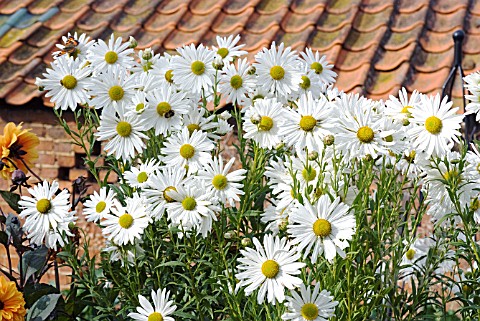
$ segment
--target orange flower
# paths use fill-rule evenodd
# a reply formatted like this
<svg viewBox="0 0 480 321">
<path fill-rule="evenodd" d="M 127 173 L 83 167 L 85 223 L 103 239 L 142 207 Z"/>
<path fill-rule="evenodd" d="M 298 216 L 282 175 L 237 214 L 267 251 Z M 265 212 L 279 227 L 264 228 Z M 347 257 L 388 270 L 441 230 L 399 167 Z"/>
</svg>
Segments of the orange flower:
<svg viewBox="0 0 480 321">
<path fill-rule="evenodd" d="M 17 126 L 12 122 L 11 122 L 4 127 L 4 135 L 0 135 L 0 142 L 2 162 L 7 165 L 2 168 L 0 172 L 4 179 L 8 179 L 13 171 L 16 169 L 15 166 L 26 173 L 28 172 L 27 166 L 29 167 L 33 166 L 33 161 L 39 157 L 36 148 L 39 144 L 39 138 L 34 134 L 29 132 L 29 129 L 22 129 L 22 123 Z M 12 161 L 16 165 L 12 166 Z"/>
<path fill-rule="evenodd" d="M 14 282 L 9 282 L 2 276 L 0 276 L 0 321 L 24 321 L 26 313 L 25 307 L 25 302 L 22 293 L 18 291 Z"/>
</svg>

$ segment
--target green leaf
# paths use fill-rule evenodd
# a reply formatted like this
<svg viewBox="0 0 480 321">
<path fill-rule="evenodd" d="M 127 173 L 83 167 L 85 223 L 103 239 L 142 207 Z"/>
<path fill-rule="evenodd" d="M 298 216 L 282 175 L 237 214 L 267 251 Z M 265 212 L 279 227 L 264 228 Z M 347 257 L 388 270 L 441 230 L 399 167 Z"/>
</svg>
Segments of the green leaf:
<svg viewBox="0 0 480 321">
<path fill-rule="evenodd" d="M 24 271 L 23 271 L 25 279 L 26 280 L 32 276 L 35 273 L 44 267 L 47 261 L 48 249 L 43 245 L 40 247 L 35 249 L 24 254 L 22 258 Z"/>
<path fill-rule="evenodd" d="M 43 321 L 48 320 L 53 311 L 54 311 L 61 296 L 61 294 L 49 294 L 43 296 L 37 301 L 35 303 L 29 310 L 27 314 L 26 321 Z"/>
<path fill-rule="evenodd" d="M 2 231 L 0 231 L 0 243 L 4 245 L 5 246 L 7 246 L 8 240 L 8 236 L 6 232 Z"/>
<path fill-rule="evenodd" d="M 7 191 L 0 190 L 0 194 L 7 203 L 15 212 L 20 213 L 21 211 L 19 207 L 18 202 L 20 201 L 20 197 L 18 194 Z"/>
<path fill-rule="evenodd" d="M 42 283 L 40 284 L 27 284 L 24 288 L 23 293 L 27 307 L 32 307 L 36 301 L 40 299 L 42 297 L 49 294 L 59 294 L 59 292 L 56 288 L 52 286 L 47 284 Z"/>
</svg>

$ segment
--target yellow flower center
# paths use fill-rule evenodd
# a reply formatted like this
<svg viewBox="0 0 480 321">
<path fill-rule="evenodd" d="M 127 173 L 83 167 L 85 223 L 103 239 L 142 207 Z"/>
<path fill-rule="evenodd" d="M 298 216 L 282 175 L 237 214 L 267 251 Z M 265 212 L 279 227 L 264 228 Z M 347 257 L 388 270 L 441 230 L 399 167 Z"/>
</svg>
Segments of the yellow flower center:
<svg viewBox="0 0 480 321">
<path fill-rule="evenodd" d="M 477 172 L 479 172 L 480 174 L 480 163 L 478 164 L 477 164 L 476 168 Z"/>
<path fill-rule="evenodd" d="M 144 103 L 140 103 L 138 105 L 137 103 L 135 110 L 136 108 L 137 113 L 138 112 L 142 111 L 145 107 Z"/>
<path fill-rule="evenodd" d="M 163 321 L 164 319 L 162 315 L 158 312 L 153 312 L 153 313 L 149 315 L 147 321 Z"/>
<path fill-rule="evenodd" d="M 471 205 L 471 207 L 470 205 L 472 211 L 477 211 L 480 207 L 480 202 L 478 198 L 476 198 L 472 200 Z"/>
<path fill-rule="evenodd" d="M 195 130 L 199 131 L 201 129 L 199 125 L 197 124 L 192 124 L 194 123 L 187 125 L 187 129 L 188 129 L 190 135 L 192 135 Z"/>
<path fill-rule="evenodd" d="M 302 176 L 305 180 L 305 181 L 309 182 L 315 179 L 316 175 L 316 170 L 314 168 L 310 167 L 311 168 L 304 168 L 302 172 Z"/>
<path fill-rule="evenodd" d="M 416 154 L 416 153 L 413 149 L 409 154 L 409 155 L 404 156 L 405 160 L 409 163 L 412 163 L 414 161 Z"/>
<path fill-rule="evenodd" d="M 201 61 L 197 61 L 199 60 L 195 61 L 191 64 L 191 68 L 192 72 L 196 75 L 202 75 L 205 71 L 205 64 Z"/>
<path fill-rule="evenodd" d="M 363 143 L 368 143 L 372 142 L 374 138 L 374 134 L 373 130 L 370 127 L 366 126 L 362 126 L 364 127 L 360 127 L 357 132 L 357 138 Z"/>
<path fill-rule="evenodd" d="M 125 121 L 121 121 L 117 124 L 116 129 L 117 133 L 122 137 L 129 137 L 132 131 L 132 127 L 131 124 Z"/>
<path fill-rule="evenodd" d="M 157 106 L 156 110 L 158 114 L 159 115 L 163 117 L 167 112 L 171 111 L 171 105 L 167 102 L 160 102 Z"/>
<path fill-rule="evenodd" d="M 173 191 L 177 191 L 175 187 L 171 186 L 168 186 L 163 192 L 163 198 L 164 198 L 166 202 L 170 203 L 176 201 L 173 198 L 168 195 L 168 192 Z"/>
<path fill-rule="evenodd" d="M 411 112 L 408 110 L 414 107 L 410 106 L 406 105 L 408 106 L 404 106 L 401 111 L 401 113 L 405 114 L 408 116 L 406 117 L 411 117 Z"/>
<path fill-rule="evenodd" d="M 331 234 L 332 229 L 331 224 L 331 223 L 325 219 L 317 219 L 314 224 L 313 226 L 313 230 L 316 236 L 324 238 Z"/>
<path fill-rule="evenodd" d="M 406 253 L 406 258 L 411 261 L 414 257 L 415 253 L 416 253 L 414 249 L 409 249 Z"/>
<path fill-rule="evenodd" d="M 99 213 L 100 213 L 105 210 L 107 204 L 105 203 L 107 202 L 101 201 L 99 202 L 98 202 L 95 208 L 96 212 Z"/>
<path fill-rule="evenodd" d="M 222 57 L 222 59 L 226 58 L 229 53 L 229 50 L 226 48 L 220 48 L 219 50 L 218 48 L 217 54 Z"/>
<path fill-rule="evenodd" d="M 114 64 L 118 59 L 118 54 L 116 52 L 112 51 L 108 51 L 105 55 L 104 57 L 106 62 L 109 64 Z"/>
<path fill-rule="evenodd" d="M 225 189 L 228 183 L 226 176 L 219 174 L 217 176 L 216 174 L 212 180 L 212 184 L 216 189 L 221 190 Z"/>
<path fill-rule="evenodd" d="M 143 183 L 147 181 L 148 180 L 148 176 L 146 172 L 140 172 L 137 176 L 137 180 L 139 183 Z"/>
<path fill-rule="evenodd" d="M 425 127 L 427 131 L 434 135 L 438 134 L 441 132 L 443 125 L 442 120 L 435 116 L 431 116 L 427 118 L 425 122 Z"/>
<path fill-rule="evenodd" d="M 61 81 L 61 85 L 65 88 L 70 90 L 75 88 L 77 85 L 77 80 L 74 76 L 70 75 L 66 75 Z"/>
<path fill-rule="evenodd" d="M 268 260 L 263 263 L 261 268 L 262 274 L 271 279 L 275 278 L 279 272 L 280 268 L 280 266 L 276 261 L 272 260 Z"/>
<path fill-rule="evenodd" d="M 173 83 L 173 70 L 170 70 L 166 71 L 166 72 L 164 76 L 167 82 L 172 83 Z"/>
<path fill-rule="evenodd" d="M 313 62 L 310 67 L 311 67 L 312 71 L 313 69 L 315 73 L 318 74 L 322 73 L 323 69 L 323 65 L 321 63 L 317 62 Z"/>
<path fill-rule="evenodd" d="M 260 122 L 258 126 L 259 130 L 264 131 L 270 131 L 272 128 L 274 124 L 272 118 L 271 118 L 267 116 L 262 116 Z"/>
<path fill-rule="evenodd" d="M 313 116 L 309 115 L 305 116 L 302 116 L 299 124 L 301 129 L 308 132 L 313 130 L 316 127 L 317 121 Z"/>
<path fill-rule="evenodd" d="M 304 76 L 306 75 L 302 76 L 302 83 L 300 83 L 300 87 L 305 90 L 309 89 L 311 85 L 311 83 L 310 79 L 306 76 Z"/>
<path fill-rule="evenodd" d="M 195 153 L 195 149 L 192 145 L 188 144 L 185 144 L 181 146 L 180 150 L 180 154 L 183 158 L 188 159 L 192 158 L 193 157 Z"/>
<path fill-rule="evenodd" d="M 312 303 L 305 303 L 301 308 L 301 313 L 302 317 L 306 320 L 314 320 L 318 317 L 319 313 L 319 310 L 316 304 Z"/>
<path fill-rule="evenodd" d="M 443 174 L 443 178 L 447 181 L 455 181 L 460 182 L 461 178 L 460 173 L 455 169 L 453 169 L 448 171 Z"/>
<path fill-rule="evenodd" d="M 122 87 L 118 85 L 114 85 L 116 86 L 112 86 L 109 90 L 109 97 L 114 101 L 118 101 L 122 99 L 124 95 L 124 91 Z"/>
<path fill-rule="evenodd" d="M 243 81 L 240 75 L 235 75 L 231 77 L 230 82 L 231 87 L 235 89 L 238 89 L 242 87 Z"/>
<path fill-rule="evenodd" d="M 195 199 L 191 197 L 187 197 L 182 201 L 182 205 L 184 209 L 190 211 L 194 209 L 195 209 L 196 205 L 197 204 Z"/>
<path fill-rule="evenodd" d="M 271 77 L 275 80 L 279 80 L 283 79 L 285 75 L 285 71 L 283 67 L 276 65 L 277 66 L 273 66 L 270 70 L 270 73 Z"/>
<path fill-rule="evenodd" d="M 119 217 L 119 224 L 122 228 L 127 229 L 129 229 L 132 225 L 134 221 L 133 216 L 127 213 L 126 213 Z"/>
<path fill-rule="evenodd" d="M 49 212 L 51 208 L 51 204 L 50 200 L 46 199 L 39 199 L 41 200 L 37 201 L 36 207 L 37 211 L 41 213 L 41 214 L 45 214 Z"/>
</svg>

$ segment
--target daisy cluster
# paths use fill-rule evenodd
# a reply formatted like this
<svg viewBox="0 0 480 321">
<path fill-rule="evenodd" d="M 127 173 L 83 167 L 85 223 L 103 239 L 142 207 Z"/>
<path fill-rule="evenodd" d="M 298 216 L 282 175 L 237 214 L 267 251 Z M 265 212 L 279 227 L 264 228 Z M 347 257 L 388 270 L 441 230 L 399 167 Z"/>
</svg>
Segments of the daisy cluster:
<svg viewBox="0 0 480 321">
<path fill-rule="evenodd" d="M 375 101 L 356 94 L 345 94 L 334 87 L 336 75 L 326 58 L 308 48 L 299 54 L 287 47 L 273 43 L 256 54 L 253 63 L 248 62 L 239 37 L 217 38 L 217 46 L 187 45 L 177 49 L 176 55 L 154 53 L 150 48 L 136 52 L 134 39 L 124 42 L 112 35 L 108 42 L 75 35 L 76 48 L 66 53 L 62 44 L 51 66 L 37 82 L 60 110 L 87 108 L 100 115 L 96 139 L 104 144 L 105 153 L 124 165 L 120 185 L 128 186 L 131 194 L 105 185 L 83 204 L 87 220 L 98 223 L 108 241 L 106 249 L 112 261 L 122 260 L 122 264 L 132 264 L 141 247 L 143 231 L 153 222 L 166 219 L 169 225 L 179 228 L 182 238 L 197 234 L 206 238 L 225 207 L 236 207 L 241 200 L 247 169 L 236 169 L 234 157 L 225 162 L 219 152 L 220 139 L 232 130 L 230 112 L 214 113 L 222 101 L 234 105 L 239 133 L 252 149 L 260 149 L 269 156 L 263 177 L 270 189 L 267 206 L 260 216 L 267 229 L 263 239 L 253 238 L 253 246 L 241 250 L 235 277 L 239 280 L 236 290 L 242 288 L 247 296 L 256 292 L 258 303 L 287 301 L 288 311 L 283 316 L 283 320 L 325 320 L 333 315 L 336 303 L 327 290 L 320 291 L 318 284 L 304 284 L 299 276 L 305 269 L 304 259 L 314 264 L 323 258 L 330 262 L 344 257 L 358 225 L 351 207 L 358 192 L 356 185 L 344 179 L 354 171 L 359 162 L 372 162 L 374 171 L 379 172 L 386 167 L 422 183 L 432 220 L 439 221 L 456 210 L 447 187 L 454 185 L 460 190 L 459 197 L 464 206 L 476 206 L 475 221 L 480 222 L 479 192 L 470 186 L 480 183 L 480 153 L 475 149 L 464 156 L 452 150 L 459 141 L 462 118 L 447 97 L 427 96 L 415 91 L 409 96 L 404 88 L 386 101 Z M 43 206 L 50 196 L 36 193 L 33 198 L 24 197 L 24 218 L 46 217 L 36 241 L 43 242 L 48 230 L 68 223 L 53 204 Z M 136 320 L 170 320 L 162 317 L 173 312 L 173 302 L 165 303 L 169 295 L 160 290 L 151 293 L 155 308 L 143 297 L 138 312 L 129 315 Z M 426 253 L 427 243 L 413 240 L 405 245 L 404 264 L 414 264 L 418 255 Z M 478 102 L 478 75 L 467 81 Z M 154 141 L 159 152 L 151 153 L 148 141 Z M 453 224 L 458 222 L 455 217 L 443 222 Z M 290 296 L 285 296 L 285 288 L 290 290 Z"/>
</svg>

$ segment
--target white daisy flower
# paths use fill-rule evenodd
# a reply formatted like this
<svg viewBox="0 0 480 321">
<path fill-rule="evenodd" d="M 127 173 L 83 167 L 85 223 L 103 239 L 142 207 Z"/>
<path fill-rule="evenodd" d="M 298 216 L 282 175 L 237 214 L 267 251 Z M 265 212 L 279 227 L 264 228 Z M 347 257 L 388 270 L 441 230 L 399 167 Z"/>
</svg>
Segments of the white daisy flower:
<svg viewBox="0 0 480 321">
<path fill-rule="evenodd" d="M 213 114 L 205 118 L 206 109 L 202 108 L 199 108 L 195 106 L 191 106 L 188 113 L 183 115 L 183 126 L 187 127 L 191 136 L 195 130 L 207 132 L 207 137 L 213 140 L 216 140 L 220 138 L 219 136 L 209 131 L 218 127 L 218 123 L 214 121 L 215 115 Z"/>
<path fill-rule="evenodd" d="M 153 305 L 142 295 L 138 295 L 140 306 L 136 308 L 138 313 L 133 312 L 129 312 L 128 317 L 138 321 L 174 321 L 175 319 L 170 316 L 176 310 L 176 306 L 172 300 L 169 300 L 170 292 L 165 289 L 160 289 L 160 288 L 156 291 L 152 290 L 151 294 Z"/>
<path fill-rule="evenodd" d="M 179 57 L 171 60 L 171 67 L 173 71 L 173 81 L 182 88 L 197 93 L 202 93 L 203 90 L 208 93 L 212 90 L 213 82 L 213 78 L 215 71 L 212 65 L 215 53 L 206 48 L 201 43 L 196 49 L 193 43 L 189 46 L 185 46 L 176 50 L 180 55 Z"/>
<path fill-rule="evenodd" d="M 290 186 L 293 185 L 293 179 L 289 168 L 285 164 L 283 159 L 279 158 L 278 161 L 273 160 L 273 159 L 269 161 L 269 166 L 266 166 L 264 174 L 268 179 L 268 184 L 272 189 L 272 193 L 275 195 L 279 193 L 284 190 L 285 190 L 284 185 Z"/>
<path fill-rule="evenodd" d="M 171 61 L 178 58 L 178 56 L 173 56 L 173 57 L 167 53 L 164 53 L 153 66 L 153 70 L 152 73 L 158 76 L 161 82 L 167 84 L 171 86 L 175 84 L 173 80 L 173 69 L 171 65 Z"/>
<path fill-rule="evenodd" d="M 83 214 L 85 215 L 88 222 L 97 222 L 103 219 L 104 215 L 110 212 L 110 210 L 113 205 L 113 201 L 115 197 L 115 192 L 110 188 L 107 193 L 107 187 L 102 187 L 99 192 L 95 191 L 92 195 L 90 195 L 89 199 L 84 202 L 83 207 Z"/>
<path fill-rule="evenodd" d="M 122 44 L 122 38 L 120 37 L 115 40 L 114 35 L 113 33 L 108 41 L 108 46 L 101 38 L 91 47 L 87 58 L 95 72 L 100 73 L 100 72 L 111 71 L 118 67 L 125 68 L 129 68 L 133 66 L 134 62 L 132 55 L 135 51 L 130 47 L 130 42 L 126 42 Z"/>
<path fill-rule="evenodd" d="M 131 103 L 127 105 L 126 109 L 126 113 L 141 114 L 149 107 L 149 103 L 146 99 L 146 95 L 145 93 L 141 91 L 137 91 L 132 98 Z M 152 128 L 146 127 L 145 126 L 145 130 L 151 129 Z"/>
<path fill-rule="evenodd" d="M 312 204 L 307 200 L 305 200 L 305 205 L 298 204 L 296 210 L 292 210 L 290 217 L 292 224 L 288 226 L 288 233 L 293 237 L 292 244 L 298 244 L 298 251 L 304 251 L 304 257 L 310 256 L 312 263 L 316 263 L 319 255 L 324 254 L 325 258 L 331 262 L 338 253 L 343 258 L 347 257 L 343 250 L 349 245 L 348 241 L 352 239 L 352 237 L 355 232 L 356 224 L 354 215 L 349 213 L 349 207 L 341 202 L 339 196 L 332 202 L 328 195 L 322 195 L 318 200 L 316 204 Z"/>
<path fill-rule="evenodd" d="M 463 79 L 465 82 L 465 87 L 471 92 L 476 92 L 480 91 L 480 71 L 479 71 L 472 73 L 464 77 Z"/>
<path fill-rule="evenodd" d="M 258 290 L 257 299 L 258 304 L 262 304 L 267 295 L 267 302 L 275 305 L 276 301 L 282 303 L 285 299 L 284 289 L 285 287 L 291 290 L 299 286 L 303 283 L 301 279 L 295 276 L 301 273 L 300 269 L 304 267 L 306 263 L 298 262 L 300 255 L 295 247 L 292 247 L 285 237 L 280 239 L 279 236 L 265 235 L 263 241 L 263 246 L 256 237 L 252 239 L 256 249 L 250 248 L 241 251 L 242 257 L 238 258 L 239 265 L 237 267 L 239 272 L 236 274 L 236 278 L 241 281 L 237 284 L 237 288 L 245 287 L 244 291 L 247 296 L 251 295 L 254 291 Z"/>
<path fill-rule="evenodd" d="M 221 57 L 224 62 L 229 62 L 233 61 L 235 57 L 239 57 L 247 54 L 248 52 L 239 49 L 244 48 L 245 44 L 237 45 L 240 40 L 240 35 L 235 36 L 231 35 L 228 38 L 224 37 L 216 36 L 216 40 L 219 48 L 212 46 L 213 51 L 215 51 L 217 55 Z"/>
<path fill-rule="evenodd" d="M 56 229 L 50 229 L 46 232 L 45 239 L 45 246 L 50 249 L 57 251 L 57 249 L 65 246 L 69 241 L 65 236 L 72 237 L 75 235 L 70 231 L 69 224 L 75 222 L 76 218 L 72 215 L 76 212 L 69 212 L 69 215 L 65 217 L 65 221 L 58 223 L 58 224 Z M 42 243 L 35 243 L 32 238 L 31 242 L 38 245 Z"/>
<path fill-rule="evenodd" d="M 149 177 L 150 181 L 149 186 L 142 191 L 142 195 L 145 199 L 148 205 L 148 209 L 151 213 L 152 218 L 159 219 L 163 216 L 167 204 L 175 201 L 170 194 L 171 191 L 177 191 L 182 184 L 186 184 L 189 178 L 186 178 L 186 169 L 179 167 L 163 167 L 162 169 L 157 171 Z"/>
<path fill-rule="evenodd" d="M 77 60 L 85 61 L 87 57 L 88 51 L 95 41 L 91 41 L 89 37 L 84 33 L 79 36 L 76 31 L 73 35 L 69 32 L 67 36 L 62 36 L 62 40 L 64 44 L 56 44 L 56 47 L 60 49 L 60 51 L 53 52 L 54 59 L 58 59 L 62 55 L 67 55 Z"/>
<path fill-rule="evenodd" d="M 205 181 L 206 188 L 207 188 L 206 192 L 210 193 L 219 199 L 224 204 L 228 203 L 233 206 L 235 205 L 234 201 L 240 201 L 238 195 L 242 195 L 245 193 L 241 190 L 244 184 L 240 183 L 245 177 L 247 171 L 244 169 L 239 169 L 228 173 L 234 164 L 235 158 L 231 158 L 229 162 L 224 166 L 222 157 L 220 155 L 219 158 L 215 157 L 205 164 L 202 170 L 200 170 L 196 177 L 197 178 Z"/>
<path fill-rule="evenodd" d="M 138 168 L 133 166 L 129 171 L 124 172 L 123 176 L 126 181 L 131 187 L 136 188 L 144 188 L 150 185 L 150 179 L 153 175 L 153 174 L 159 167 L 156 159 L 149 159 L 146 163 L 140 164 Z"/>
<path fill-rule="evenodd" d="M 402 258 L 400 265 L 401 267 L 400 274 L 402 278 L 409 278 L 413 276 L 413 272 L 420 269 L 424 267 L 426 263 L 426 257 L 431 247 L 434 245 L 432 239 L 428 238 L 417 238 L 408 248 L 407 246 L 406 251 Z"/>
<path fill-rule="evenodd" d="M 328 172 L 323 170 L 320 166 L 318 162 L 314 160 L 310 160 L 305 152 L 297 152 L 296 157 L 290 155 L 291 168 L 290 175 L 294 175 L 296 179 L 299 184 L 300 191 L 302 192 L 310 186 L 316 187 L 321 175 L 329 174 Z"/>
<path fill-rule="evenodd" d="M 129 160 L 134 157 L 137 153 L 141 153 L 146 146 L 143 139 L 147 140 L 149 138 L 141 131 L 145 130 L 143 123 L 136 115 L 130 114 L 124 114 L 120 110 L 118 116 L 113 112 L 104 111 L 101 116 L 98 131 L 95 135 L 99 141 L 108 141 L 105 147 L 108 156 L 114 154 L 117 159 Z"/>
<path fill-rule="evenodd" d="M 151 72 L 147 73 L 144 72 L 140 73 L 135 73 L 133 74 L 135 78 L 135 89 L 146 94 L 152 93 L 154 91 L 158 88 L 165 84 L 162 80 L 158 75 Z"/>
<path fill-rule="evenodd" d="M 65 110 L 70 109 L 74 112 L 78 104 L 83 104 L 89 101 L 89 96 L 86 89 L 90 82 L 89 76 L 91 72 L 90 68 L 81 66 L 85 63 L 79 60 L 75 60 L 66 56 L 61 56 L 51 64 L 52 69 L 47 68 L 46 73 L 42 73 L 45 79 L 36 78 L 36 85 L 43 87 L 46 92 L 45 97 L 51 97 L 49 100 L 55 104 L 55 108 Z"/>
<path fill-rule="evenodd" d="M 210 231 L 209 227 L 206 231 L 201 228 L 205 224 L 211 227 L 211 221 L 216 220 L 215 212 L 221 211 L 219 207 L 215 205 L 215 201 L 210 193 L 205 193 L 205 186 L 198 181 L 193 181 L 188 184 L 183 186 L 179 186 L 177 190 L 172 190 L 168 193 L 176 202 L 167 203 L 166 206 L 168 216 L 174 225 L 179 225 L 185 231 L 189 231 L 197 227 L 197 234 L 201 233 L 204 237 Z"/>
<path fill-rule="evenodd" d="M 256 85 L 256 82 L 254 76 L 249 74 L 250 66 L 247 59 L 246 58 L 238 60 L 238 70 L 236 69 L 234 64 L 227 64 L 223 69 L 219 84 L 219 92 L 227 96 L 226 101 L 227 103 L 231 102 L 236 104 L 243 105 L 248 101 L 248 97 L 253 91 Z"/>
<path fill-rule="evenodd" d="M 305 321 L 326 321 L 335 315 L 335 307 L 340 303 L 334 300 L 329 291 L 323 290 L 320 293 L 320 283 L 316 284 L 312 291 L 302 283 L 300 286 L 300 293 L 291 290 L 291 296 L 286 297 L 287 301 L 286 305 L 288 311 L 281 316 L 282 320 Z"/>
<path fill-rule="evenodd" d="M 138 54 L 139 62 L 135 61 L 134 65 L 130 70 L 135 73 L 146 73 L 150 72 L 153 68 L 154 65 L 158 62 L 160 58 L 160 54 L 155 54 L 152 48 L 147 48 L 144 50 L 139 50 Z"/>
<path fill-rule="evenodd" d="M 465 107 L 465 115 L 474 114 L 476 114 L 476 122 L 480 121 L 480 88 L 479 86 L 479 91 L 475 91 L 471 94 L 469 95 L 465 95 L 465 99 L 470 101 Z"/>
<path fill-rule="evenodd" d="M 305 51 L 300 53 L 306 64 L 309 70 L 309 76 L 312 78 L 318 78 L 322 83 L 327 84 L 331 84 L 335 82 L 335 78 L 337 75 L 332 69 L 333 65 L 328 63 L 325 55 L 321 55 L 318 51 L 313 52 L 310 48 L 306 48 Z"/>
<path fill-rule="evenodd" d="M 233 126 L 226 121 L 226 120 L 219 118 L 217 121 L 217 129 L 216 127 L 215 133 L 221 136 L 225 135 L 233 131 Z"/>
<path fill-rule="evenodd" d="M 277 102 L 276 99 L 262 99 L 256 101 L 254 105 L 250 107 L 243 118 L 244 122 L 245 138 L 254 140 L 262 148 L 271 149 L 275 147 L 281 142 L 279 134 L 280 130 L 284 123 L 284 109 L 281 103 Z"/>
<path fill-rule="evenodd" d="M 185 98 L 185 94 L 181 92 L 177 92 L 173 87 L 164 84 L 155 89 L 152 93 L 147 95 L 147 99 L 149 102 L 149 108 L 146 108 L 141 117 L 148 128 L 155 128 L 155 135 L 162 135 L 166 136 L 169 132 L 175 129 L 180 129 L 181 121 L 181 115 L 186 114 L 190 111 L 189 101 Z"/>
<path fill-rule="evenodd" d="M 301 74 L 299 67 L 298 57 L 295 53 L 295 51 L 292 52 L 290 47 L 284 48 L 284 44 L 282 42 L 277 49 L 275 42 L 272 42 L 270 49 L 265 48 L 255 55 L 256 63 L 253 64 L 258 75 L 257 82 L 265 90 L 274 92 L 281 96 L 286 97 L 294 91 L 298 90 L 299 86 L 302 81 Z"/>
<path fill-rule="evenodd" d="M 314 99 L 318 99 L 322 96 L 322 89 L 325 85 L 321 83 L 318 77 L 311 77 L 310 75 L 311 73 L 305 71 L 306 67 L 304 67 L 301 76 L 302 81 L 299 86 L 298 90 L 291 94 L 290 100 L 296 100 L 300 97 L 307 94 L 307 93 L 311 93 Z"/>
<path fill-rule="evenodd" d="M 261 221 L 267 224 L 266 230 L 272 231 L 273 235 L 277 235 L 281 229 L 286 228 L 288 224 L 288 219 L 292 209 L 294 209 L 294 202 L 293 202 L 285 207 L 278 207 L 278 201 L 272 198 L 270 200 L 272 204 L 264 209 L 264 211 L 261 215 Z"/>
<path fill-rule="evenodd" d="M 59 185 L 57 181 L 53 181 L 51 185 L 44 179 L 43 183 L 39 183 L 35 187 L 27 189 L 31 196 L 23 195 L 18 203 L 22 211 L 19 216 L 26 221 L 23 226 L 27 233 L 32 243 L 40 245 L 47 240 L 47 236 L 57 232 L 61 234 L 64 232 L 70 235 L 68 227 L 68 223 L 74 221 L 74 212 L 70 212 L 70 204 L 69 202 L 70 194 L 67 189 L 62 190 L 58 195 L 55 195 L 59 189 Z"/>
<path fill-rule="evenodd" d="M 119 246 L 109 240 L 106 240 L 105 247 L 101 250 L 109 255 L 110 262 L 115 262 L 120 261 L 123 268 L 126 264 L 130 266 L 134 266 L 136 257 L 144 253 L 143 249 L 140 242 L 142 240 L 136 240 L 133 246 L 129 244 L 127 245 Z"/>
<path fill-rule="evenodd" d="M 372 109 L 371 102 L 363 98 L 359 99 L 358 95 L 344 95 L 339 99 L 335 100 L 335 105 L 334 112 L 337 118 L 337 123 L 334 129 L 336 131 L 335 140 L 336 145 L 348 158 L 363 157 L 369 155 L 374 159 L 380 154 L 387 154 L 390 146 L 394 145 L 394 142 L 389 142 L 386 138 L 394 133 L 392 130 L 382 131 L 382 118 L 378 117 Z"/>
<path fill-rule="evenodd" d="M 318 100 L 314 99 L 311 93 L 301 96 L 297 104 L 298 108 L 294 109 L 286 108 L 285 121 L 279 133 L 284 136 L 284 141 L 287 146 L 294 146 L 298 150 L 302 150 L 306 147 L 310 151 L 320 151 L 323 147 L 323 138 L 327 135 L 331 134 L 330 128 L 332 127 L 332 123 L 329 118 L 331 110 L 330 105 L 326 99 L 322 97 Z"/>
<path fill-rule="evenodd" d="M 124 206 L 118 201 L 114 199 L 114 205 L 111 209 L 111 214 L 104 214 L 104 220 L 100 223 L 104 227 L 102 232 L 105 237 L 116 244 L 125 245 L 129 243 L 134 244 L 135 239 L 139 239 L 150 222 L 151 219 L 146 211 L 144 206 L 141 202 L 140 198 L 126 198 L 126 206 Z"/>
<path fill-rule="evenodd" d="M 411 116 L 411 110 L 421 103 L 421 94 L 416 90 L 414 90 L 409 98 L 406 90 L 403 86 L 398 94 L 399 98 L 392 95 L 389 96 L 389 100 L 386 101 L 386 106 L 385 113 L 394 119 L 400 121 L 403 125 L 407 126 L 410 124 L 409 119 Z"/>
<path fill-rule="evenodd" d="M 108 108 L 116 110 L 125 108 L 131 101 L 135 92 L 134 90 L 135 86 L 135 75 L 128 74 L 126 70 L 119 68 L 112 68 L 105 72 L 99 77 L 92 78 L 89 84 L 89 89 L 92 96 L 90 103 L 90 105 L 98 109 L 102 108 L 106 109 Z"/>
<path fill-rule="evenodd" d="M 454 142 L 459 142 L 458 137 L 461 135 L 459 131 L 464 115 L 457 114 L 459 107 L 451 108 L 453 103 L 448 101 L 448 97 L 440 98 L 440 94 L 432 97 L 422 96 L 422 103 L 411 111 L 412 115 L 411 122 L 414 126 L 408 131 L 414 148 L 418 151 L 425 151 L 428 158 L 432 155 L 441 157 L 453 147 Z"/>
<path fill-rule="evenodd" d="M 162 151 L 164 155 L 163 161 L 169 166 L 183 167 L 188 166 L 188 173 L 196 173 L 201 167 L 203 162 L 207 162 L 211 158 L 210 151 L 214 149 L 214 144 L 207 138 L 207 134 L 205 132 L 197 131 L 196 130 L 190 135 L 188 128 L 184 127 L 181 131 L 175 133 L 168 138 Z"/>
</svg>

